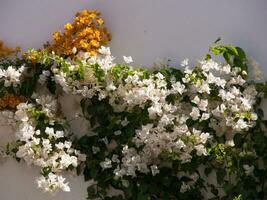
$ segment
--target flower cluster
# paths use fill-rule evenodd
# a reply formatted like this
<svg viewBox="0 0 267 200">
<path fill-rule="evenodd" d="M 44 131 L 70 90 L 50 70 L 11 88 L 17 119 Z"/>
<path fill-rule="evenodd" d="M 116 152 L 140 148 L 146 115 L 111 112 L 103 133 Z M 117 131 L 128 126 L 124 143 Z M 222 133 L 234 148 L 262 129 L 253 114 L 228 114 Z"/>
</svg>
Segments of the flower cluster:
<svg viewBox="0 0 267 200">
<path fill-rule="evenodd" d="M 15 110 L 18 104 L 19 105 L 21 103 L 26 101 L 26 99 L 22 96 L 17 96 L 13 94 L 9 94 L 7 93 L 5 94 L 4 95 L 4 96 L 0 98 L 0 110 Z"/>
<path fill-rule="evenodd" d="M 74 22 L 65 24 L 64 29 L 66 30 L 62 33 L 56 31 L 53 35 L 53 40 L 52 44 L 48 46 L 49 51 L 54 51 L 58 55 L 64 56 L 68 56 L 75 55 L 76 51 L 81 51 L 88 52 L 92 55 L 96 55 L 98 50 L 100 46 L 105 45 L 111 40 L 111 36 L 108 31 L 104 26 L 104 20 L 100 16 L 100 12 L 93 10 L 86 10 L 77 13 Z"/>
<path fill-rule="evenodd" d="M 58 190 L 70 191 L 68 184 L 64 182 L 65 178 L 60 175 L 62 171 L 70 169 L 76 168 L 80 161 L 85 159 L 84 155 L 72 147 L 72 143 L 68 139 L 68 133 L 66 127 L 65 129 L 64 121 L 56 116 L 56 100 L 49 96 L 35 96 L 36 100 L 36 104 L 26 103 L 22 103 L 17 106 L 17 110 L 15 113 L 15 118 L 19 124 L 16 132 L 17 142 L 15 146 L 17 148 L 16 157 L 24 160 L 29 165 L 34 165 L 42 168 L 41 177 L 37 179 L 38 186 L 44 190 L 52 193 Z"/>
<path fill-rule="evenodd" d="M 20 51 L 20 48 L 18 47 L 14 48 L 16 49 L 9 48 L 5 46 L 3 41 L 1 39 L 0 42 L 0 58 L 4 57 L 9 56 Z"/>
<path fill-rule="evenodd" d="M 230 137 L 230 132 L 237 131 L 248 130 L 249 128 L 254 126 L 257 119 L 257 115 L 252 107 L 256 103 L 257 93 L 256 89 L 253 85 L 247 86 L 245 81 L 240 74 L 247 72 L 241 70 L 239 67 L 234 67 L 232 70 L 230 64 L 222 66 L 212 60 L 205 60 L 200 62 L 199 66 L 193 70 L 191 70 L 187 67 L 185 71 L 185 76 L 182 81 L 190 84 L 190 90 L 194 93 L 191 96 L 191 101 L 194 105 L 190 114 L 193 119 L 202 121 L 208 119 L 212 116 L 210 125 L 216 132 L 216 134 L 227 134 L 227 137 Z M 217 94 L 216 100 L 209 98 L 213 92 Z M 198 91 L 195 94 L 193 91 Z M 210 100 L 214 100 L 211 103 Z M 202 98 L 198 97 L 201 95 Z"/>
<path fill-rule="evenodd" d="M 21 80 L 22 74 L 25 68 L 24 66 L 19 67 L 21 68 L 16 69 L 15 67 L 11 66 L 9 66 L 6 70 L 4 69 L 0 69 L 0 80 L 1 82 L 4 81 L 4 86 L 7 87 L 11 86 L 12 84 L 15 87 L 20 84 Z"/>
</svg>

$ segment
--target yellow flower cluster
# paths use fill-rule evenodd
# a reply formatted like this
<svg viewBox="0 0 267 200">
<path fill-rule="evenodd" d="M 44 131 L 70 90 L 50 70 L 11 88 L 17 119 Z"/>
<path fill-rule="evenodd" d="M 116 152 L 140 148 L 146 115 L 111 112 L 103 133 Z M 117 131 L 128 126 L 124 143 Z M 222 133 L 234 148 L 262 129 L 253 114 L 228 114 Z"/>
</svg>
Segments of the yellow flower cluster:
<svg viewBox="0 0 267 200">
<path fill-rule="evenodd" d="M 86 10 L 77 13 L 73 23 L 69 23 L 65 24 L 63 33 L 57 32 L 53 33 L 53 43 L 48 45 L 48 49 L 55 52 L 55 54 L 62 56 L 73 56 L 74 53 L 81 50 L 89 53 L 93 56 L 97 55 L 98 50 L 102 45 L 106 45 L 111 39 L 111 36 L 107 29 L 103 26 L 105 21 L 100 17 L 100 12 L 93 10 Z"/>
<path fill-rule="evenodd" d="M 9 48 L 5 46 L 3 41 L 1 39 L 0 41 L 0 58 L 3 57 L 5 57 L 11 55 L 20 51 L 20 48 L 18 47 L 14 48 L 16 49 Z"/>
<path fill-rule="evenodd" d="M 26 101 L 26 99 L 25 98 L 21 96 L 17 96 L 9 93 L 7 93 L 2 97 L 0 99 L 0 110 L 4 110 L 7 109 L 11 110 L 15 110 L 17 105 L 21 103 Z"/>
</svg>

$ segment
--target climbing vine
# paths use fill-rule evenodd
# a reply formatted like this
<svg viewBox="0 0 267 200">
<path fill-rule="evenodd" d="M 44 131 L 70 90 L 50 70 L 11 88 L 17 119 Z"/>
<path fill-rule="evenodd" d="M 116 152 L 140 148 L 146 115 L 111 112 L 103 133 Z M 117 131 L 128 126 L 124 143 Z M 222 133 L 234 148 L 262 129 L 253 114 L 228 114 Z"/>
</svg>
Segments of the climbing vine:
<svg viewBox="0 0 267 200">
<path fill-rule="evenodd" d="M 40 167 L 40 175 L 37 179 L 37 185 L 45 191 L 53 193 L 59 190 L 70 191 L 70 187 L 61 173 L 75 169 L 78 174 L 83 174 L 85 181 L 89 181 L 90 185 L 87 190 L 89 199 L 107 199 L 150 200 L 157 199 L 185 200 L 198 199 L 221 200 L 263 200 L 267 198 L 267 152 L 266 121 L 260 103 L 267 97 L 267 85 L 263 82 L 255 81 L 250 77 L 248 60 L 244 51 L 239 47 L 231 45 L 223 45 L 218 42 L 211 46 L 206 56 L 193 67 L 186 58 L 178 67 L 162 66 L 158 70 L 132 66 L 132 57 L 123 56 L 125 63 L 117 63 L 109 48 L 105 46 L 111 38 L 110 34 L 104 26 L 104 22 L 98 11 L 82 11 L 76 15 L 74 22 L 65 25 L 65 32 L 54 32 L 52 43 L 39 50 L 29 50 L 21 56 L 7 57 L 10 53 L 17 52 L 0 44 L 0 55 L 4 56 L 0 62 L 0 109 L 8 123 L 16 128 L 16 140 L 6 145 L 6 154 L 32 165 Z M 58 93 L 77 96 L 81 99 L 80 104 L 82 116 L 90 125 L 86 134 L 79 138 L 72 133 L 68 122 L 61 111 Z M 224 62 L 218 62 L 218 57 L 224 58 Z"/>
</svg>

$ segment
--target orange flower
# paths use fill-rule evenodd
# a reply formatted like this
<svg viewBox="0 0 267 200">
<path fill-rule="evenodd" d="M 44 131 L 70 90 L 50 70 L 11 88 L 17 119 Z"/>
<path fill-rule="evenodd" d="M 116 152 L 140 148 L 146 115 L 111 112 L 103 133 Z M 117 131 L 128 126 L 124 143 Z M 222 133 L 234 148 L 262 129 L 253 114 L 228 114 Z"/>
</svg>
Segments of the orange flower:
<svg viewBox="0 0 267 200">
<path fill-rule="evenodd" d="M 19 47 L 14 48 L 16 49 L 9 48 L 5 46 L 3 41 L 0 40 L 0 58 L 3 57 L 9 56 L 15 53 L 17 53 L 21 50 L 20 49 Z"/>
<path fill-rule="evenodd" d="M 79 51 L 83 51 L 88 52 L 92 55 L 97 55 L 98 50 L 102 45 L 106 45 L 111 39 L 111 36 L 108 31 L 104 26 L 104 20 L 100 17 L 100 13 L 94 10 L 85 10 L 77 13 L 73 23 L 67 23 L 64 27 L 65 31 L 61 34 L 58 32 L 53 33 L 53 40 L 52 44 L 48 45 L 48 49 L 55 52 L 57 55 L 64 56 L 74 56 L 72 50 L 74 47 Z"/>
<path fill-rule="evenodd" d="M 7 93 L 2 97 L 0 99 L 0 110 L 8 109 L 11 110 L 15 110 L 18 104 L 19 104 L 26 101 L 26 99 L 25 98 L 21 96 L 17 96 L 12 94 Z"/>
</svg>

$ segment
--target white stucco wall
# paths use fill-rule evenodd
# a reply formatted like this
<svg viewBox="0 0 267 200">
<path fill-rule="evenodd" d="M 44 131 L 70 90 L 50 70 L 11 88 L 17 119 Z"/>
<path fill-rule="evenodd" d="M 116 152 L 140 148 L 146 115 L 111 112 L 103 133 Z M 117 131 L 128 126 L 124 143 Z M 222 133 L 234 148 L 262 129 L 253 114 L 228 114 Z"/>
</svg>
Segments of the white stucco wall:
<svg viewBox="0 0 267 200">
<path fill-rule="evenodd" d="M 220 36 L 225 43 L 231 43 L 243 47 L 249 56 L 257 60 L 264 74 L 267 75 L 267 28 L 267 0 L 148 0 L 0 0 L 0 38 L 7 42 L 9 46 L 19 45 L 23 48 L 32 47 L 38 48 L 51 37 L 52 32 L 63 28 L 64 23 L 71 21 L 76 11 L 84 9 L 97 9 L 102 12 L 108 27 L 113 36 L 111 46 L 114 56 L 130 55 L 134 58 L 135 64 L 150 66 L 158 59 L 171 59 L 173 63 L 179 63 L 183 58 L 187 57 L 193 61 L 199 59 L 207 52 L 208 46 Z M 59 194 L 53 197 L 42 194 L 36 187 L 33 181 L 35 176 L 38 175 L 38 170 L 32 167 L 28 167 L 23 163 L 17 164 L 13 159 L 0 164 L 0 200 L 84 200 L 86 195 L 86 183 L 82 182 L 82 177 L 71 178 L 70 184 L 72 189 L 71 193 Z M 11 129 L 0 124 L 0 146 L 12 136 Z M 72 102 L 68 107 L 75 106 Z M 72 114 L 67 110 L 68 115 Z"/>
</svg>

